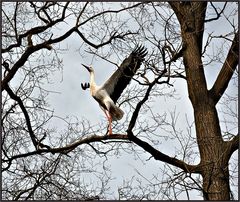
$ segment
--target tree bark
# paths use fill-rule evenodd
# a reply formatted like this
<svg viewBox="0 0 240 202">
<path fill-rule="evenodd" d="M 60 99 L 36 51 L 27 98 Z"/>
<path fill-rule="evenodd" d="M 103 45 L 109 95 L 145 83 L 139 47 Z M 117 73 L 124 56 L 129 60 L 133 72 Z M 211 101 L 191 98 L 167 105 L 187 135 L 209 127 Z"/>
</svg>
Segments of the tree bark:
<svg viewBox="0 0 240 202">
<path fill-rule="evenodd" d="M 203 192 L 205 200 L 229 200 L 229 182 L 228 163 L 228 159 L 224 158 L 224 148 L 226 148 L 226 144 L 223 140 L 221 135 L 221 131 L 217 111 L 214 102 L 208 92 L 203 68 L 201 58 L 201 56 L 197 50 L 197 42 L 196 37 L 188 34 L 185 38 L 185 43 L 188 45 L 183 55 L 186 73 L 189 96 L 192 103 L 194 109 L 194 113 L 197 139 L 200 155 L 201 161 L 200 163 L 202 172 L 201 172 L 203 179 Z"/>
<path fill-rule="evenodd" d="M 185 68 L 189 96 L 194 110 L 194 114 L 197 140 L 201 159 L 200 164 L 200 168 L 203 179 L 203 195 L 205 200 L 230 200 L 229 173 L 228 167 L 229 155 L 227 143 L 223 141 L 219 120 L 216 108 L 216 96 L 208 91 L 201 58 L 202 54 L 202 38 L 204 27 L 205 14 L 207 3 L 205 2 L 187 2 L 183 3 L 175 2 L 169 2 L 173 9 L 180 23 L 184 49 L 183 54 L 183 60 Z M 231 76 L 224 78 L 230 80 Z M 231 63 L 227 64 L 235 64 L 235 60 Z M 224 83 L 228 83 L 230 81 L 224 81 Z"/>
</svg>

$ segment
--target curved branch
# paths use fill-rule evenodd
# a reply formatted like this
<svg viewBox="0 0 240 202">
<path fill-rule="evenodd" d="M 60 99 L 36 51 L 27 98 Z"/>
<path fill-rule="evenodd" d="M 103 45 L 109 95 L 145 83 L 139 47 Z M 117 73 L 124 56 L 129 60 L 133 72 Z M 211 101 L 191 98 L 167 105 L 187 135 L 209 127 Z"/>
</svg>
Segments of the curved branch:
<svg viewBox="0 0 240 202">
<path fill-rule="evenodd" d="M 9 81 L 13 78 L 20 67 L 23 66 L 28 59 L 31 54 L 41 49 L 45 48 L 49 50 L 51 50 L 52 47 L 48 44 L 45 41 L 44 43 L 36 45 L 37 46 L 31 46 L 27 47 L 26 51 L 24 52 L 20 58 L 14 65 L 8 73 L 6 77 L 1 81 L 1 91 L 5 90 L 7 87 Z"/>
<path fill-rule="evenodd" d="M 26 153 L 13 156 L 7 160 L 4 160 L 11 162 L 15 159 L 21 158 L 38 154 L 49 153 L 55 154 L 58 153 L 66 154 L 66 155 L 77 147 L 83 144 L 88 144 L 94 142 L 100 142 L 112 139 L 119 140 L 130 140 L 147 151 L 157 160 L 159 160 L 170 164 L 171 165 L 178 167 L 189 173 L 199 173 L 198 165 L 190 165 L 185 163 L 185 162 L 175 158 L 170 157 L 167 155 L 153 148 L 152 146 L 136 137 L 128 131 L 128 135 L 121 134 L 117 134 L 101 136 L 94 135 L 84 138 L 82 138 L 75 142 L 71 144 L 67 145 L 63 147 L 54 148 L 42 149 L 38 149 L 38 150 Z"/>
<path fill-rule="evenodd" d="M 135 136 L 133 135 L 132 131 L 129 131 L 128 134 L 129 139 L 142 148 L 146 151 L 150 153 L 154 158 L 155 159 L 164 162 L 182 169 L 183 170 L 188 173 L 200 173 L 201 170 L 200 169 L 198 165 L 190 165 L 181 160 L 177 159 L 178 158 L 171 157 L 165 154 L 154 148 L 149 144 L 147 142 L 143 141 Z"/>
<path fill-rule="evenodd" d="M 236 68 L 238 64 L 239 54 L 239 32 L 236 33 L 229 51 L 225 61 L 212 88 L 211 88 L 209 92 L 215 104 L 219 101 L 222 96 L 227 88 L 228 84 L 229 83 Z"/>
<path fill-rule="evenodd" d="M 144 97 L 137 105 L 133 113 L 132 117 L 130 121 L 129 126 L 127 130 L 128 133 L 132 132 L 132 130 L 134 127 L 140 110 L 143 104 L 147 101 L 151 91 L 152 87 L 157 83 L 159 83 L 159 81 L 158 81 L 167 71 L 166 67 L 161 73 L 153 82 L 149 84 L 148 88 Z"/>
<path fill-rule="evenodd" d="M 210 2 L 211 5 L 215 11 L 217 16 L 213 18 L 207 19 L 206 18 L 205 22 L 210 22 L 216 20 L 218 20 L 221 16 L 221 15 L 225 9 L 225 8 L 227 4 L 227 3 L 226 1 L 221 11 L 219 13 L 218 11 L 215 6 L 214 6 L 212 2 Z"/>
<path fill-rule="evenodd" d="M 13 100 L 17 101 L 17 102 L 19 105 L 23 113 L 26 120 L 26 124 L 29 132 L 30 137 L 34 146 L 37 148 L 38 143 L 37 142 L 35 135 L 33 131 L 31 123 L 30 118 L 26 109 L 20 97 L 19 97 L 15 94 L 14 93 L 7 84 L 5 88 L 9 95 Z"/>
<path fill-rule="evenodd" d="M 101 15 L 103 15 L 109 13 L 119 13 L 123 11 L 127 10 L 140 6 L 140 5 L 150 3 L 148 2 L 139 2 L 141 3 L 137 3 L 131 6 L 122 8 L 118 10 L 109 10 L 103 11 L 94 15 L 90 17 L 86 20 L 80 23 L 78 23 L 78 27 L 83 25 L 95 18 Z"/>
<path fill-rule="evenodd" d="M 110 44 L 113 40 L 118 39 L 124 39 L 125 36 L 133 34 L 137 34 L 139 33 L 126 32 L 128 33 L 122 34 L 117 34 L 117 32 L 113 33 L 108 40 L 97 45 L 88 40 L 83 34 L 82 32 L 81 32 L 77 29 L 75 30 L 84 42 L 96 49 L 97 49 L 105 45 Z"/>
<path fill-rule="evenodd" d="M 50 153 L 55 154 L 59 153 L 68 155 L 69 152 L 73 150 L 77 147 L 84 144 L 88 144 L 94 142 L 102 142 L 108 140 L 129 140 L 127 135 L 121 134 L 113 134 L 111 135 L 100 136 L 98 135 L 94 135 L 87 137 L 81 138 L 78 140 L 68 145 L 61 147 L 52 148 L 48 146 L 44 145 L 47 148 L 39 148 L 36 150 L 31 152 L 20 154 L 10 157 L 6 160 L 3 159 L 2 161 L 5 162 L 10 162 L 10 163 L 14 160 L 20 158 L 22 158 L 38 154 Z M 3 168 L 2 171 L 6 170 L 9 168 L 7 167 L 8 168 Z"/>
<path fill-rule="evenodd" d="M 135 136 L 134 135 L 132 131 L 133 127 L 134 127 L 140 110 L 142 106 L 148 99 L 150 92 L 152 88 L 158 81 L 166 72 L 168 70 L 164 69 L 162 73 L 159 75 L 160 76 L 153 81 L 155 82 L 150 83 L 146 93 L 143 99 L 138 103 L 130 121 L 129 126 L 127 130 L 127 132 L 129 140 L 130 140 L 142 148 L 146 151 L 150 153 L 156 160 L 160 160 L 161 161 L 177 167 L 182 169 L 186 172 L 191 173 L 200 173 L 199 166 L 197 165 L 190 165 L 185 163 L 185 162 L 175 158 L 170 157 L 167 155 L 157 150 L 149 144 L 147 142 L 143 141 Z"/>
<path fill-rule="evenodd" d="M 30 35 L 38 34 L 52 27 L 56 24 L 63 21 L 65 17 L 67 7 L 69 3 L 70 2 L 67 2 L 63 9 L 63 12 L 61 18 L 57 19 L 54 21 L 49 22 L 47 25 L 43 26 L 38 26 L 31 29 L 30 29 L 24 33 L 19 35 L 17 41 L 17 43 L 9 45 L 7 48 L 2 48 L 2 53 L 8 52 L 9 51 L 13 48 L 20 47 L 20 46 L 22 43 L 22 39 Z"/>
</svg>

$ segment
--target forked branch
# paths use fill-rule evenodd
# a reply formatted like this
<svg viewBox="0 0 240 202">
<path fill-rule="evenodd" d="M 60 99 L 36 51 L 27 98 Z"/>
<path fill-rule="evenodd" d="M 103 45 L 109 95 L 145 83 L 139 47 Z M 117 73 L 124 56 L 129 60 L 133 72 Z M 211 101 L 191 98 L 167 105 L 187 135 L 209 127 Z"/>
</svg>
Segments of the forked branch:
<svg viewBox="0 0 240 202">
<path fill-rule="evenodd" d="M 182 169 L 186 172 L 191 173 L 199 173 L 200 171 L 198 165 L 190 165 L 185 163 L 185 162 L 175 158 L 173 158 L 157 150 L 149 144 L 147 142 L 143 141 L 137 137 L 133 134 L 132 130 L 134 127 L 140 110 L 142 106 L 148 99 L 151 90 L 154 85 L 159 82 L 158 80 L 165 74 L 167 70 L 165 68 L 162 73 L 163 74 L 160 74 L 158 78 L 157 78 L 150 84 L 144 97 L 137 105 L 135 110 L 133 113 L 127 132 L 129 140 L 133 142 L 142 148 L 146 151 L 150 153 L 155 159 L 164 162 Z"/>
</svg>

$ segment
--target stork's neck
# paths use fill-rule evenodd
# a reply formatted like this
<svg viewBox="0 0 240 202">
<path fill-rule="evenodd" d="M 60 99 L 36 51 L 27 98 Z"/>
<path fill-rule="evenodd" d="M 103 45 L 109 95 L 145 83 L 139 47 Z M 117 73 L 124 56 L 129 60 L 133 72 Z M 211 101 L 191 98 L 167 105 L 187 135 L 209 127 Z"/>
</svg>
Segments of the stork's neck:
<svg viewBox="0 0 240 202">
<path fill-rule="evenodd" d="M 95 93 L 97 86 L 95 82 L 95 77 L 94 72 L 90 72 L 90 90 L 92 95 L 95 94 Z"/>
</svg>

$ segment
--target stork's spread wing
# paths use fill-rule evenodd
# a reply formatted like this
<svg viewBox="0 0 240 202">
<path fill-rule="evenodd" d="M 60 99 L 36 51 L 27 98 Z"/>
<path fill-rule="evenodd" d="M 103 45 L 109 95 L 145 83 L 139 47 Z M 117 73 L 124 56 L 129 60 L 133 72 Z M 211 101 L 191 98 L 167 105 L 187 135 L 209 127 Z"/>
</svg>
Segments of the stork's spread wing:
<svg viewBox="0 0 240 202">
<path fill-rule="evenodd" d="M 129 57 L 124 60 L 120 66 L 106 82 L 104 83 L 103 88 L 107 91 L 114 103 L 117 101 L 123 91 L 130 82 L 132 78 L 136 72 L 140 67 L 142 62 L 143 62 L 144 58 L 147 54 L 147 50 L 145 47 L 141 46 L 137 46 L 129 56 Z"/>
</svg>

